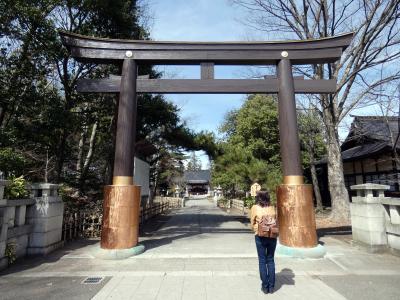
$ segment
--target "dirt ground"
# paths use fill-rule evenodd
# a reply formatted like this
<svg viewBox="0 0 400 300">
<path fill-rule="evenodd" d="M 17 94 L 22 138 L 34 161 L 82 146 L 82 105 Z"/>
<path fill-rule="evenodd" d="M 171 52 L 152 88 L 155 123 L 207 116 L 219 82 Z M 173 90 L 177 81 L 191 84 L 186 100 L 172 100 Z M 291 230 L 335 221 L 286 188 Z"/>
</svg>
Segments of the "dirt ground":
<svg viewBox="0 0 400 300">
<path fill-rule="evenodd" d="M 352 237 L 352 233 L 350 220 L 346 222 L 341 222 L 335 221 L 329 218 L 330 210 L 325 210 L 322 212 L 316 212 L 315 217 L 316 215 L 316 223 L 317 233 L 318 237 L 328 236 L 332 236 L 343 241 L 351 243 Z"/>
</svg>

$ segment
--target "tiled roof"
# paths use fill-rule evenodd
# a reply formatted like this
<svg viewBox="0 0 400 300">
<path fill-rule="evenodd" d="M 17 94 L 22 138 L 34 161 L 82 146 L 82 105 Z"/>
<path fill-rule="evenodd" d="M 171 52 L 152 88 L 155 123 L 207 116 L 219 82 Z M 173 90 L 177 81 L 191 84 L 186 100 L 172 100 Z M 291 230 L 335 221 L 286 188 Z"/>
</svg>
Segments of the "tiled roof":
<svg viewBox="0 0 400 300">
<path fill-rule="evenodd" d="M 211 177 L 211 173 L 210 170 L 201 170 L 197 171 L 185 171 L 184 174 L 184 179 L 186 183 L 206 183 L 210 182 Z"/>
<path fill-rule="evenodd" d="M 341 152 L 343 161 L 349 161 L 364 158 L 385 151 L 389 151 L 393 148 L 392 138 L 395 142 L 399 129 L 399 117 L 367 116 L 354 116 L 350 131 L 344 142 L 341 146 Z M 325 157 L 316 163 L 318 164 L 327 164 L 327 158 Z M 400 151 L 400 141 L 398 141 L 397 147 Z"/>
<path fill-rule="evenodd" d="M 346 139 L 341 147 L 342 151 L 352 148 L 361 143 L 365 143 L 384 142 L 392 144 L 392 138 L 395 140 L 399 131 L 399 117 L 370 116 L 354 116 L 350 131 Z"/>
</svg>

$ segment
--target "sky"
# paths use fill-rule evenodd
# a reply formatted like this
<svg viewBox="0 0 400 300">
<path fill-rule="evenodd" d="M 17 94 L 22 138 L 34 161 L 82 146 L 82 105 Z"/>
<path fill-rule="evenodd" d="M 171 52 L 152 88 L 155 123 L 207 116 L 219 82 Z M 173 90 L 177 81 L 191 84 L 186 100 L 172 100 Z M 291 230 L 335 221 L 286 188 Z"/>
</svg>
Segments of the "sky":
<svg viewBox="0 0 400 300">
<path fill-rule="evenodd" d="M 231 5 L 228 0 L 147 0 L 149 4 L 150 13 L 154 19 L 150 31 L 152 40 L 199 41 L 236 41 L 254 39 L 254 33 L 238 20 L 244 19 L 245 11 Z M 245 95 L 166 95 L 166 98 L 176 104 L 181 110 L 181 116 L 187 123 L 189 127 L 197 132 L 203 130 L 211 131 L 218 135 L 218 128 L 221 124 L 226 113 L 231 110 L 239 108 L 245 99 Z M 159 70 L 164 73 L 163 78 L 200 79 L 200 66 L 189 66 L 185 67 L 179 66 L 158 66 Z M 244 78 L 246 74 L 246 67 L 230 66 L 215 66 L 215 78 Z M 352 118 L 348 116 L 339 129 L 339 135 L 342 140 L 346 137 Z M 355 114 L 379 114 L 374 107 L 351 112 Z M 204 169 L 208 164 L 208 159 L 204 152 L 196 152 L 200 157 Z"/>
<path fill-rule="evenodd" d="M 222 0 L 198 0 L 194 1 L 174 0 L 151 0 L 150 9 L 154 18 L 151 30 L 151 39 L 156 40 L 197 41 L 236 41 L 245 39 L 247 29 L 237 21 L 240 17 L 241 12 L 230 5 L 228 1 Z M 244 101 L 245 95 L 194 95 L 166 95 L 166 98 L 176 104 L 181 110 L 181 117 L 187 122 L 189 127 L 196 131 L 207 130 L 218 134 L 218 128 L 221 124 L 226 113 L 231 110 L 239 108 Z M 189 66 L 185 67 L 179 66 L 160 66 L 159 70 L 164 72 L 163 78 L 200 79 L 200 66 Z M 215 66 L 215 79 L 232 78 L 242 78 L 244 72 L 243 67 L 229 66 Z M 208 164 L 208 157 L 202 152 L 196 152 L 200 157 L 204 169 Z"/>
</svg>

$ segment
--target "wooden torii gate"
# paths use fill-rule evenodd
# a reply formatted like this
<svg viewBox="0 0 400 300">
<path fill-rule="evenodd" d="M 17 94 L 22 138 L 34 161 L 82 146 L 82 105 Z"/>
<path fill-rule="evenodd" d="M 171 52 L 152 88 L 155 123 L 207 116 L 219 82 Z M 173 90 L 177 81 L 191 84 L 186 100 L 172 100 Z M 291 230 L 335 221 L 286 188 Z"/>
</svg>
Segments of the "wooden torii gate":
<svg viewBox="0 0 400 300">
<path fill-rule="evenodd" d="M 283 178 L 283 183 L 277 188 L 278 206 L 278 216 L 280 224 L 280 243 L 288 247 L 301 248 L 312 248 L 317 246 L 317 240 L 313 201 L 312 185 L 304 184 L 300 155 L 300 148 L 296 114 L 295 93 L 308 93 L 327 94 L 336 92 L 336 79 L 326 80 L 321 79 L 307 80 L 292 77 L 292 65 L 307 65 L 332 63 L 338 60 L 353 38 L 353 33 L 344 34 L 339 36 L 314 40 L 266 42 L 168 42 L 96 38 L 60 31 L 63 43 L 77 61 L 88 62 L 122 64 L 122 76 L 105 79 L 88 79 L 80 80 L 77 86 L 78 92 L 119 93 L 118 115 L 114 165 L 113 184 L 104 188 L 103 220 L 101 239 L 101 249 L 126 249 L 135 247 L 138 243 L 140 188 L 133 183 L 134 146 L 136 133 L 136 119 L 137 93 L 171 93 L 262 94 L 278 94 L 279 123 Z M 137 69 L 139 64 L 184 65 L 201 65 L 201 79 L 142 79 L 137 77 Z M 262 79 L 214 79 L 214 65 L 277 65 L 277 77 Z"/>
</svg>

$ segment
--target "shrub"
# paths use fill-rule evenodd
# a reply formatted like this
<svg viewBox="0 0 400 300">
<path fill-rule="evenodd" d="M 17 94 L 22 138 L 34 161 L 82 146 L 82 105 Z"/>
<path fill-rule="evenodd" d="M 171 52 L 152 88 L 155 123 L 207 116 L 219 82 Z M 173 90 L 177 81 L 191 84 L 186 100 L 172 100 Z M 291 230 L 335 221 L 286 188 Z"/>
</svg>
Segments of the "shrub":
<svg viewBox="0 0 400 300">
<path fill-rule="evenodd" d="M 22 176 L 18 177 L 12 176 L 8 179 L 10 181 L 10 185 L 9 183 L 5 188 L 4 194 L 6 199 L 21 199 L 25 198 L 29 196 L 29 192 L 26 187 L 26 181 Z"/>
<path fill-rule="evenodd" d="M 16 251 L 17 245 L 15 243 L 9 242 L 11 243 L 7 243 L 4 255 L 8 258 L 8 263 L 9 265 L 14 263 L 16 259 Z"/>
<path fill-rule="evenodd" d="M 223 198 L 218 199 L 218 205 L 219 207 L 228 208 L 230 203 L 230 200 L 222 197 Z"/>
<path fill-rule="evenodd" d="M 249 196 L 251 197 L 247 197 L 243 199 L 244 203 L 244 206 L 248 208 L 251 208 L 255 203 L 255 197 Z"/>
</svg>

